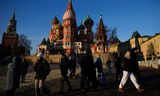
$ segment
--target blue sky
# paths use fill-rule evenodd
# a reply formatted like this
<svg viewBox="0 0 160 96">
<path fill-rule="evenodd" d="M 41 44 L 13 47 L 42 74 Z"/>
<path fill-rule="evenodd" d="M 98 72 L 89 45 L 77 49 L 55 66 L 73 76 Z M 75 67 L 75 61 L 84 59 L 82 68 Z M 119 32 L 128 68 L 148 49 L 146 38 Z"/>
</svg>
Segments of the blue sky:
<svg viewBox="0 0 160 96">
<path fill-rule="evenodd" d="M 77 23 L 78 25 L 84 20 L 87 15 L 91 15 L 90 16 L 94 21 L 93 31 L 96 32 L 96 28 L 98 24 L 101 13 L 103 16 L 103 20 L 105 25 L 111 28 L 116 27 L 118 32 L 118 36 L 121 41 L 125 41 L 129 39 L 134 31 L 138 30 L 141 35 L 153 35 L 156 33 L 160 32 L 160 0 L 72 0 L 72 4 L 74 8 L 76 15 Z M 51 28 L 51 22 L 55 15 L 56 16 L 58 17 L 62 24 L 62 18 L 66 9 L 68 2 L 68 0 L 0 0 L 0 37 L 2 37 L 2 33 L 7 30 L 6 29 L 8 25 L 8 22 L 12 15 L 14 11 L 16 12 L 17 26 L 17 33 L 22 34 L 22 33 L 27 35 L 28 37 L 32 42 L 32 44 L 33 48 L 32 53 L 34 53 L 37 45 L 39 44 L 44 37 L 48 38 L 48 35 Z"/>
</svg>

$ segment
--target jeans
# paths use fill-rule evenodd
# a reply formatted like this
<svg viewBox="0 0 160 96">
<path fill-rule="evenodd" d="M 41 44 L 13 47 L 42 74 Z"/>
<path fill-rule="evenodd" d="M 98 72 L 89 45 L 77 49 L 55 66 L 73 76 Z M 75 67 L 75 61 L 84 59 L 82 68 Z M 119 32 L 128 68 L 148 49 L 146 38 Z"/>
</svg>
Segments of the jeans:
<svg viewBox="0 0 160 96">
<path fill-rule="evenodd" d="M 65 84 L 65 80 L 68 85 L 70 91 L 72 89 L 72 87 L 68 79 L 67 75 L 63 75 L 61 79 L 61 91 L 63 91 Z"/>
</svg>

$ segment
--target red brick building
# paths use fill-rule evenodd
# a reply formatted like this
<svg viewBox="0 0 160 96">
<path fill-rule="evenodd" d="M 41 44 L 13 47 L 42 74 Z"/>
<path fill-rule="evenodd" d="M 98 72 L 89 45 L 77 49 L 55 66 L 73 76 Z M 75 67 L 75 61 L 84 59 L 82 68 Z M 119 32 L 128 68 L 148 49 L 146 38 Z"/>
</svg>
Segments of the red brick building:
<svg viewBox="0 0 160 96">
<path fill-rule="evenodd" d="M 94 24 L 94 22 L 89 15 L 87 16 L 79 26 L 77 26 L 76 17 L 75 11 L 74 11 L 71 0 L 69 0 L 67 8 L 63 16 L 63 20 L 62 25 L 56 16 L 52 21 L 52 27 L 49 33 L 49 35 L 48 39 L 50 43 L 42 44 L 38 45 L 37 53 L 39 50 L 43 49 L 47 50 L 45 51 L 50 54 L 63 51 L 63 50 L 67 51 L 68 54 L 70 54 L 74 52 L 78 53 L 82 53 L 86 51 L 88 49 L 93 49 L 94 52 L 107 52 L 107 47 L 108 49 L 107 42 L 107 38 L 104 25 L 103 26 L 103 21 L 101 17 L 100 19 L 100 23 L 98 27 L 97 36 L 96 42 L 94 42 L 93 33 L 92 28 Z M 99 50 L 103 50 L 105 51 L 100 51 L 97 49 L 101 47 L 101 46 L 104 48 Z"/>
</svg>

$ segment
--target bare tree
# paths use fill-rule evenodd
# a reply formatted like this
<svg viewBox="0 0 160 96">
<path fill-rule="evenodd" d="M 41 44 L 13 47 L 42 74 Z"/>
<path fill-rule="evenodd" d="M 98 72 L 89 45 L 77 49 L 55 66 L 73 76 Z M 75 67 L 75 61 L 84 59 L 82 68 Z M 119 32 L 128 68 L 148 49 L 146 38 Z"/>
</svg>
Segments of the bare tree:
<svg viewBox="0 0 160 96">
<path fill-rule="evenodd" d="M 19 37 L 19 41 L 18 45 L 20 46 L 24 46 L 25 48 L 25 53 L 26 55 L 30 55 L 30 51 L 32 50 L 31 44 L 31 40 L 29 40 L 27 36 L 24 34 L 20 34 Z"/>
</svg>

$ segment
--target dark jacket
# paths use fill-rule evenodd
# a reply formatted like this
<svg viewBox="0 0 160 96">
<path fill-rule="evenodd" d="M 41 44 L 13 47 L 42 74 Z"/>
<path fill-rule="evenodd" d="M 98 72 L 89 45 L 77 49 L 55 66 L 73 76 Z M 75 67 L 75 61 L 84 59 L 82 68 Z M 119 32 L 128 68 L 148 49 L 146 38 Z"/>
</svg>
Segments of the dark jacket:
<svg viewBox="0 0 160 96">
<path fill-rule="evenodd" d="M 22 64 L 22 60 L 20 56 L 14 56 L 13 58 L 13 62 L 15 65 L 14 71 L 13 82 L 14 82 L 13 85 L 14 88 L 13 89 L 19 88 L 20 82 L 20 77 L 21 73 L 22 69 L 21 71 Z"/>
<path fill-rule="evenodd" d="M 21 75 L 24 76 L 27 74 L 27 70 L 29 66 L 28 62 L 25 60 L 22 62 L 22 70 Z"/>
<path fill-rule="evenodd" d="M 139 66 L 138 62 L 137 55 L 136 53 L 132 53 L 132 57 L 133 69 L 134 69 L 133 72 L 135 74 L 139 74 Z"/>
<path fill-rule="evenodd" d="M 50 72 L 50 69 L 49 64 L 46 60 L 42 59 L 39 60 L 35 63 L 33 67 L 36 73 L 35 79 L 38 79 L 45 80 L 47 76 Z"/>
<path fill-rule="evenodd" d="M 96 67 L 98 72 L 100 73 L 103 72 L 103 68 L 102 61 L 100 57 L 99 57 L 96 59 L 95 66 Z"/>
<path fill-rule="evenodd" d="M 117 61 L 115 63 L 115 65 L 114 65 L 117 71 L 121 71 L 122 69 L 122 58 L 120 57 L 118 57 Z"/>
<path fill-rule="evenodd" d="M 123 57 L 122 60 L 122 68 L 124 71 L 133 72 L 134 71 L 133 66 L 133 64 L 132 59 L 128 59 L 125 57 Z"/>
<path fill-rule="evenodd" d="M 64 56 L 62 56 L 60 64 L 59 64 L 62 77 L 64 75 L 66 75 L 68 74 L 68 70 L 69 60 L 65 54 Z"/>
<path fill-rule="evenodd" d="M 94 63 L 93 58 L 91 55 L 88 55 L 84 56 L 81 60 L 80 67 L 81 65 L 81 74 L 87 76 L 92 76 L 96 74 L 95 67 Z"/>
</svg>

